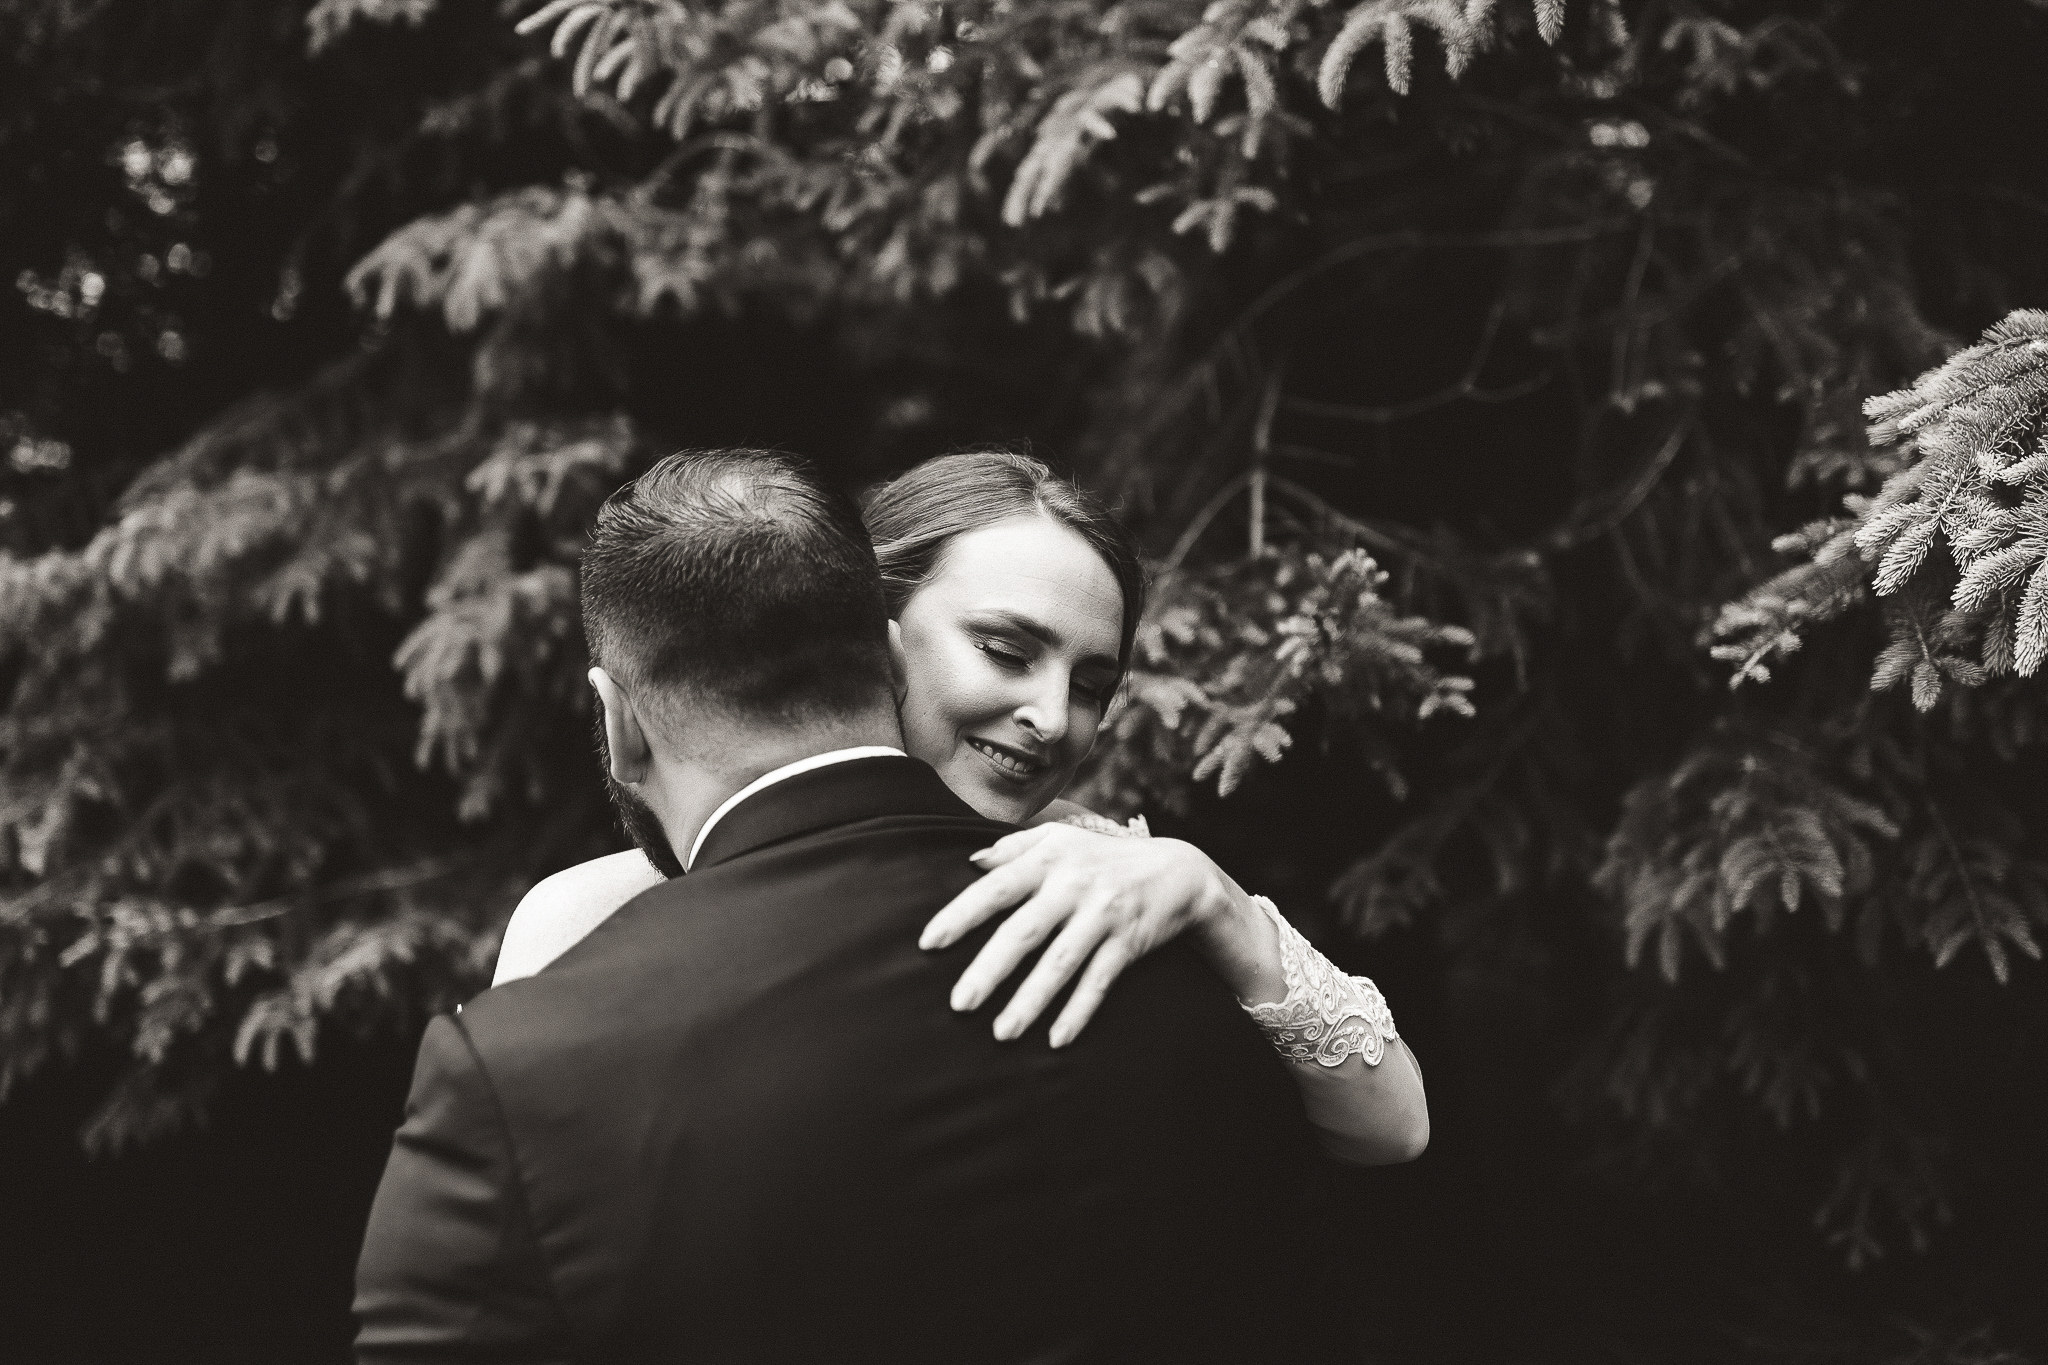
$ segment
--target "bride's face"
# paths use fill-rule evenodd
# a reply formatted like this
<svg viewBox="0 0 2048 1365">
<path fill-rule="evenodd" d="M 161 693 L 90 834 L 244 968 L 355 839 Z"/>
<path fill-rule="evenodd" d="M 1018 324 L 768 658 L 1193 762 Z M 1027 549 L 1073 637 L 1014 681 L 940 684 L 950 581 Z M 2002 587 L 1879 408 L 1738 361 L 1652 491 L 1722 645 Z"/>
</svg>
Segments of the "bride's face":
<svg viewBox="0 0 2048 1365">
<path fill-rule="evenodd" d="M 890 632 L 901 687 L 900 712 L 908 753 L 932 765 L 955 793 L 986 817 L 1020 823 L 1059 795 L 1090 750 L 1115 685 L 1122 616 L 1122 593 L 1107 563 L 1078 534 L 1048 518 L 1027 513 L 960 535 L 947 545 L 930 577 L 911 595 Z"/>
</svg>

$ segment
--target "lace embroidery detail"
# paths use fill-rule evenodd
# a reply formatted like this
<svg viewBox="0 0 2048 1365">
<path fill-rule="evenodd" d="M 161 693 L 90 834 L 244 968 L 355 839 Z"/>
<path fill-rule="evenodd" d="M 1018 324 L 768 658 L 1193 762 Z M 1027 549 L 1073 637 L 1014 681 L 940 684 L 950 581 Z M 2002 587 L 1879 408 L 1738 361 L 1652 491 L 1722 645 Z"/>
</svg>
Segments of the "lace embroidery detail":
<svg viewBox="0 0 2048 1365">
<path fill-rule="evenodd" d="M 1109 818 L 1091 812 L 1083 811 L 1062 817 L 1055 823 L 1062 823 L 1093 832 L 1121 837 L 1150 838 L 1149 828 L 1143 815 L 1133 816 L 1127 824 L 1121 824 Z"/>
<path fill-rule="evenodd" d="M 1281 963 L 1288 994 L 1279 1002 L 1242 1006 L 1286 1059 L 1335 1067 L 1356 1052 L 1369 1066 L 1376 1066 L 1383 1058 L 1386 1042 L 1398 1038 L 1387 1002 L 1374 983 L 1364 976 L 1347 976 L 1317 950 L 1263 897 L 1253 897 L 1275 926 L 1281 941 Z"/>
</svg>

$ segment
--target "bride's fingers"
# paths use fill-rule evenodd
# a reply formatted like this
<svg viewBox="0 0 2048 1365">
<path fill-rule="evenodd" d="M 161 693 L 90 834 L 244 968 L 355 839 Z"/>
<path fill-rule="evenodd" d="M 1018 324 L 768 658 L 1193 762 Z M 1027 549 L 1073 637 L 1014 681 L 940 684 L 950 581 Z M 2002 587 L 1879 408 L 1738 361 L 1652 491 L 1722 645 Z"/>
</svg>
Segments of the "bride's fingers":
<svg viewBox="0 0 2048 1365">
<path fill-rule="evenodd" d="M 1023 905 L 998 928 L 957 981 L 951 996 L 951 1007 L 960 1012 L 977 1009 L 1001 982 L 1009 977 L 1026 956 L 1071 915 L 1071 903 L 1049 889 Z"/>
<path fill-rule="evenodd" d="M 1100 945 L 1050 1031 L 1050 1044 L 1056 1048 L 1065 1046 L 1077 1036 L 1092 1018 L 1111 985 L 1133 959 L 1131 952 L 1120 939 L 1111 936 Z"/>
<path fill-rule="evenodd" d="M 1043 881 L 1044 869 L 1036 860 L 1007 863 L 984 876 L 957 895 L 930 920 L 921 932 L 919 947 L 934 950 L 949 946 L 964 934 L 994 915 L 1019 904 L 1038 891 Z"/>
<path fill-rule="evenodd" d="M 1072 916 L 994 1022 L 994 1033 L 998 1039 L 1007 1040 L 1020 1036 L 1038 1017 L 1085 962 L 1109 928 L 1099 915 L 1083 913 Z"/>
</svg>

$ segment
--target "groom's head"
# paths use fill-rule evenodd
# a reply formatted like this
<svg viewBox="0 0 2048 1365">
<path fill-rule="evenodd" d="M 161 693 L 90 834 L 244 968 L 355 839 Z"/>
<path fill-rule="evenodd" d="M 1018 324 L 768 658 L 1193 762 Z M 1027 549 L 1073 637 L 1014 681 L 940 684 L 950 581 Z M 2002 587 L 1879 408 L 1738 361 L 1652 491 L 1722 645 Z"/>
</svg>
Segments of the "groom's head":
<svg viewBox="0 0 2048 1365">
<path fill-rule="evenodd" d="M 776 748 L 876 723 L 894 726 L 885 606 L 873 550 L 855 506 L 788 456 L 752 450 L 671 455 L 613 495 L 600 509 L 582 563 L 581 605 L 615 776 L 631 785 L 637 748 L 709 772 L 742 771 Z"/>
</svg>

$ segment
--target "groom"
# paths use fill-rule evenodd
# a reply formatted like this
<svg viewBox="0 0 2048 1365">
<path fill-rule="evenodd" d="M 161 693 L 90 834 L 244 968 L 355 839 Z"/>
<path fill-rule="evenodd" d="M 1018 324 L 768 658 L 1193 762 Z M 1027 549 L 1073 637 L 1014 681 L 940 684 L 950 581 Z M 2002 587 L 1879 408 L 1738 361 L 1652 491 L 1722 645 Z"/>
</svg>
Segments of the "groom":
<svg viewBox="0 0 2048 1365">
<path fill-rule="evenodd" d="M 1308 1143 L 1295 1092 L 1265 1043 L 1190 950 L 1172 945 L 1134 966 L 1077 1046 L 994 1041 L 986 1021 L 948 1008 L 950 986 L 994 926 L 939 954 L 917 948 L 924 921 L 978 875 L 966 856 L 1006 831 L 974 814 L 923 764 L 900 753 L 878 572 L 857 511 L 783 456 L 730 452 L 670 457 L 604 505 L 583 564 L 583 608 L 613 767 L 634 783 L 691 872 L 634 899 L 541 974 L 492 990 L 429 1026 L 358 1267 L 359 1362 L 1242 1362 L 1289 1359 L 1288 1330 L 1313 1307 L 1296 1210 Z"/>
</svg>

